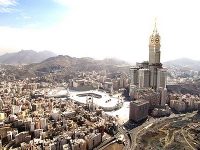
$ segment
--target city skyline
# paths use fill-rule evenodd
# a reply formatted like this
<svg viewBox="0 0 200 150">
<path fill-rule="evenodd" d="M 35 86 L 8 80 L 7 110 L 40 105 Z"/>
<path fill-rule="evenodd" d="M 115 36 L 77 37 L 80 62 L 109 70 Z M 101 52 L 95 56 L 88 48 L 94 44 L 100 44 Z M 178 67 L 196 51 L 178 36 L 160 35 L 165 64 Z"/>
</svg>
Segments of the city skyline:
<svg viewBox="0 0 200 150">
<path fill-rule="evenodd" d="M 92 57 L 96 59 L 101 59 L 111 57 L 117 58 L 131 62 L 141 61 L 146 60 L 148 53 L 148 39 L 153 30 L 155 16 L 157 19 L 157 27 L 161 37 L 161 49 L 162 53 L 161 62 L 183 57 L 186 57 L 198 60 L 198 49 L 200 48 L 197 37 L 200 32 L 198 27 L 200 24 L 197 20 L 199 16 L 198 1 L 195 0 L 191 2 L 187 0 L 181 1 L 165 1 L 161 2 L 157 0 L 150 1 L 144 0 L 139 2 L 133 1 L 96 1 L 87 0 L 83 2 L 78 0 L 74 1 L 56 0 L 45 0 L 41 2 L 29 1 L 23 2 L 19 0 L 0 0 L 0 17 L 1 21 L 0 26 L 0 54 L 18 51 L 22 49 L 32 49 L 38 51 L 45 50 L 49 50 L 58 54 L 68 55 L 78 57 Z"/>
</svg>

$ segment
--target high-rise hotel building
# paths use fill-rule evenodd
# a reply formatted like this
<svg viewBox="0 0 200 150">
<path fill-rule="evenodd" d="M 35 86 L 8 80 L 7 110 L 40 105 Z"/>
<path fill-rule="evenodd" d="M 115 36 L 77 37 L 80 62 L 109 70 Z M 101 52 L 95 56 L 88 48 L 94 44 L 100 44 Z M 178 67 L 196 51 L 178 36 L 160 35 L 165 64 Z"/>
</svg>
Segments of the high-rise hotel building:
<svg viewBox="0 0 200 150">
<path fill-rule="evenodd" d="M 160 52 L 161 43 L 160 45 L 161 38 L 157 30 L 156 23 L 155 24 L 154 29 L 152 34 L 150 35 L 149 42 L 149 61 L 146 61 L 141 63 L 137 63 L 136 66 L 130 68 L 130 76 L 131 80 L 130 87 L 130 91 L 132 91 L 131 87 L 136 87 L 140 89 L 145 88 L 151 88 L 157 91 L 161 88 L 166 88 L 166 69 L 162 68 L 162 63 L 160 61 L 161 50 Z"/>
</svg>

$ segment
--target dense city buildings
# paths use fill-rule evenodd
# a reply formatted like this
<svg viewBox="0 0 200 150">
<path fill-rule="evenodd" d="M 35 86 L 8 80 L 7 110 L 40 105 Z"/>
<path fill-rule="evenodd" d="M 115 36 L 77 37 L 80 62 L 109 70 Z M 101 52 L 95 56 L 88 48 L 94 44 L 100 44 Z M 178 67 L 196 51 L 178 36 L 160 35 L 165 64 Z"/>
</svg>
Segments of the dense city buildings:
<svg viewBox="0 0 200 150">
<path fill-rule="evenodd" d="M 175 93 L 177 94 L 170 94 L 170 107 L 177 112 L 190 112 L 198 110 L 200 110 L 200 100 L 199 96 L 195 95 L 187 94 L 181 94 Z"/>
<path fill-rule="evenodd" d="M 115 117 L 109 116 L 101 109 L 92 105 L 88 103 L 78 103 L 67 96 L 68 93 L 55 93 L 48 88 L 53 86 L 49 84 L 44 88 L 43 83 L 30 83 L 28 79 L 23 81 L 14 82 L 14 83 L 5 81 L 0 89 L 1 98 L 0 103 L 1 112 L 0 113 L 0 140 L 2 145 L 7 149 L 14 149 L 19 147 L 23 149 L 25 148 L 34 149 L 50 149 L 61 150 L 65 149 L 72 150 L 91 150 L 100 145 L 102 141 L 103 141 L 110 137 L 117 132 L 118 123 Z M 48 96 L 53 94 L 55 96 Z"/>
<path fill-rule="evenodd" d="M 179 116 L 179 113 L 191 112 L 200 110 L 200 99 L 198 90 L 195 94 L 188 94 L 185 87 L 186 93 L 177 92 L 173 91 L 169 92 L 166 85 L 167 75 L 166 69 L 162 67 L 160 60 L 160 36 L 155 25 L 153 32 L 150 37 L 149 42 L 149 60 L 137 64 L 133 67 L 128 66 L 130 72 L 118 69 L 114 71 L 109 71 L 104 68 L 99 70 L 91 71 L 78 70 L 74 71 L 69 74 L 61 74 L 60 68 L 54 68 L 46 74 L 41 75 L 42 73 L 35 77 L 20 78 L 10 71 L 14 68 L 8 69 L 0 69 L 0 148 L 10 149 L 55 150 L 93 150 L 102 149 L 108 145 L 117 142 L 127 149 L 133 149 L 130 144 L 134 145 L 134 136 L 138 135 L 140 131 L 145 131 L 154 124 L 155 125 L 164 118 Z M 195 82 L 190 78 L 177 78 L 176 81 L 186 82 Z M 180 72 L 173 71 L 170 78 L 170 83 L 174 82 L 173 78 Z M 19 66 L 17 70 L 21 70 L 24 66 Z M 196 73 L 189 72 L 196 77 Z M 159 132 L 165 129 L 163 127 Z M 59 56 L 63 59 L 66 57 Z M 195 128 L 191 125 L 191 129 Z"/>
</svg>

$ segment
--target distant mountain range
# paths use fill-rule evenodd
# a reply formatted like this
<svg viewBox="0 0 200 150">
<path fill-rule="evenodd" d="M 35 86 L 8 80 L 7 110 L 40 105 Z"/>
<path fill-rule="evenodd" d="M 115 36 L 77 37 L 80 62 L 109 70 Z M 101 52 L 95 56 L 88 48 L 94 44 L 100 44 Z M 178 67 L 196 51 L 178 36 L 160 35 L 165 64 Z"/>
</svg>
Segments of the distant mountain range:
<svg viewBox="0 0 200 150">
<path fill-rule="evenodd" d="M 26 67 L 30 68 L 33 72 L 37 71 L 46 72 L 52 72 L 60 70 L 77 71 L 89 71 L 94 70 L 109 69 L 109 70 L 115 67 L 124 66 L 122 65 L 129 66 L 130 66 L 127 62 L 120 60 L 112 58 L 108 58 L 101 60 L 96 60 L 92 58 L 86 57 L 80 58 L 72 57 L 65 55 L 66 56 L 60 55 L 58 56 L 52 52 L 48 51 L 37 52 L 33 50 L 21 50 L 21 51 L 13 53 L 7 53 L 1 56 L 0 57 L 0 64 L 18 65 L 21 64 L 26 65 Z M 179 59 L 173 60 L 165 62 L 162 64 L 166 67 L 170 67 L 183 68 L 200 71 L 200 61 L 198 61 L 186 58 L 181 58 Z"/>
<path fill-rule="evenodd" d="M 45 60 L 40 63 L 31 64 L 27 66 L 25 66 L 34 72 L 41 72 L 46 73 L 59 71 L 63 72 L 67 72 L 86 71 L 97 71 L 105 69 L 107 70 L 111 70 L 117 68 L 119 68 L 125 66 L 131 66 L 126 62 L 121 60 L 113 59 L 96 60 L 92 58 L 86 57 L 81 58 L 71 57 L 67 55 L 63 56 L 64 55 L 60 55 L 58 56 L 49 58 Z"/>
<path fill-rule="evenodd" d="M 1 68 L 2 68 L 6 69 L 8 74 L 15 74 L 16 79 L 23 79 L 28 77 L 32 77 L 49 75 L 49 73 L 51 73 L 55 76 L 57 76 L 56 79 L 65 79 L 79 71 L 84 71 L 82 72 L 91 71 L 96 71 L 107 70 L 107 71 L 112 73 L 121 72 L 129 72 L 130 65 L 127 62 L 120 60 L 112 58 L 109 58 L 101 60 L 96 60 L 92 58 L 86 57 L 81 58 L 71 57 L 67 55 L 60 55 L 52 57 L 49 56 L 56 55 L 54 54 L 49 53 L 51 52 L 47 53 L 52 55 L 42 55 L 45 53 L 43 52 L 38 53 L 34 51 L 20 51 L 20 52 L 12 54 L 6 54 L 2 56 L 0 56 L 0 62 L 3 64 L 0 64 Z M 16 66 L 16 64 L 27 64 L 22 67 L 20 67 Z M 31 57 L 40 57 L 40 59 L 34 59 Z M 44 56 L 42 61 L 41 57 Z M 48 57 L 50 58 L 48 58 L 44 60 L 47 56 Z"/>
<path fill-rule="evenodd" d="M 38 63 L 43 61 L 48 58 L 53 57 L 57 55 L 52 52 L 48 51 L 44 51 L 38 52 L 31 50 L 20 50 L 22 51 L 11 53 L 7 53 L 3 55 L 0 56 L 0 64 L 8 64 L 12 65 L 27 64 Z"/>
<path fill-rule="evenodd" d="M 185 68 L 193 70 L 200 71 L 200 61 L 190 59 L 186 58 L 182 58 L 178 59 L 169 61 L 163 63 L 163 65 L 167 67 L 171 67 L 173 66 L 179 68 Z"/>
</svg>

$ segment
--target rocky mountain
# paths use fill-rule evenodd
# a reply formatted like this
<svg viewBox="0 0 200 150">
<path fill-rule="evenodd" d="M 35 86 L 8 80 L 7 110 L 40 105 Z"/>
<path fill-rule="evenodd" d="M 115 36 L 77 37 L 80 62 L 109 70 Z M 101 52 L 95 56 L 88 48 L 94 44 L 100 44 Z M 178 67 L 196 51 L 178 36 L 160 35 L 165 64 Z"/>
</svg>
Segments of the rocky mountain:
<svg viewBox="0 0 200 150">
<path fill-rule="evenodd" d="M 112 65 L 127 65 L 129 64 L 125 61 L 119 59 L 113 58 L 107 58 L 103 60 L 104 63 Z"/>
<path fill-rule="evenodd" d="M 0 63 L 3 64 L 9 64 L 13 65 L 26 64 L 37 63 L 41 62 L 46 59 L 52 57 L 56 56 L 57 55 L 52 52 L 48 51 L 44 51 L 38 52 L 31 50 L 21 50 L 21 51 L 13 53 L 7 53 L 1 56 L 0 57 Z"/>
<path fill-rule="evenodd" d="M 0 64 L 0 68 L 4 69 L 5 75 L 10 75 L 15 76 L 16 79 L 24 79 L 28 77 L 29 78 L 40 77 L 39 79 L 44 81 L 49 79 L 58 81 L 58 82 L 62 80 L 66 80 L 74 76 L 78 71 L 82 72 L 93 71 L 99 71 L 106 70 L 111 73 L 129 72 L 130 65 L 124 61 L 119 60 L 110 58 L 108 59 L 100 60 L 96 60 L 92 58 L 86 57 L 80 58 L 72 57 L 65 55 L 66 56 L 61 55 L 57 55 L 59 56 L 51 57 L 39 63 L 34 63 L 26 65 L 18 65 Z"/>
<path fill-rule="evenodd" d="M 68 56 L 59 55 L 59 56 L 49 58 L 45 60 L 40 63 L 31 64 L 26 66 L 30 70 L 33 72 L 38 73 L 60 72 L 66 72 L 71 73 L 69 72 L 84 71 L 91 71 L 95 70 L 96 71 L 105 69 L 111 71 L 120 67 L 121 66 L 129 67 L 129 64 L 123 61 L 115 59 L 108 59 L 100 60 L 96 60 L 92 58 L 85 57 L 81 58 L 72 57 Z"/>
<path fill-rule="evenodd" d="M 200 71 L 200 61 L 190 59 L 186 58 L 182 58 L 178 59 L 169 61 L 162 63 L 165 65 L 163 66 L 169 67 L 173 67 L 171 66 L 177 67 L 181 69 L 181 68 L 185 68 L 193 70 Z"/>
</svg>

